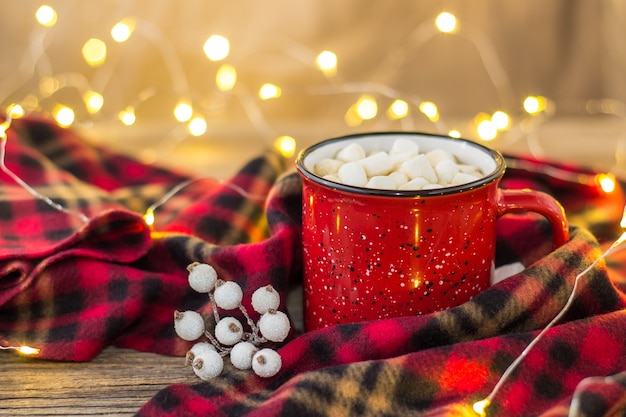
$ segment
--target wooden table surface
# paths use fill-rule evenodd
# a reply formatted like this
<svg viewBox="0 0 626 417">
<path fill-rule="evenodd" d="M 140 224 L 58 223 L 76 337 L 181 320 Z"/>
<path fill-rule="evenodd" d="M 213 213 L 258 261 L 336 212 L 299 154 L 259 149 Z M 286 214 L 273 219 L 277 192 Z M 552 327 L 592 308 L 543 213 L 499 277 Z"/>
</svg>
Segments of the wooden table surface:
<svg viewBox="0 0 626 417">
<path fill-rule="evenodd" d="M 0 384 L 0 416 L 130 416 L 162 388 L 174 383 L 193 383 L 199 381 L 189 368 L 184 367 L 184 359 L 109 347 L 90 363 L 51 362 L 22 357 L 8 352 L 0 351 L 0 371 L 3 378 Z M 582 124 L 570 120 L 545 132 L 551 139 L 546 141 L 546 152 L 563 160 L 609 169 L 616 164 L 616 138 L 624 128 L 622 122 L 601 120 L 590 124 L 586 121 Z M 223 175 L 229 175 L 245 161 L 230 161 L 228 167 L 215 164 L 215 168 L 224 171 Z M 289 303 L 291 313 L 301 314 L 301 304 L 295 296 Z M 525 143 L 516 142 L 510 150 L 524 152 Z M 190 154 L 194 153 L 195 145 L 190 144 Z M 241 142 L 234 142 L 233 146 L 240 149 Z M 624 171 L 625 166 L 619 166 L 617 172 Z M 218 172 L 208 173 L 220 176 Z M 187 160 L 187 165 L 194 160 Z"/>
</svg>

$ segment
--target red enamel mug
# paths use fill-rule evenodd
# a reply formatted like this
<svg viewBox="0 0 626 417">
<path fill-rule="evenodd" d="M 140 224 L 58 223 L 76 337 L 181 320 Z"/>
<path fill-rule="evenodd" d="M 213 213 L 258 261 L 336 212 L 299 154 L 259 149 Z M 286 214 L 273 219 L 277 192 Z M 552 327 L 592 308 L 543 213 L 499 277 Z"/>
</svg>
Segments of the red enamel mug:
<svg viewBox="0 0 626 417">
<path fill-rule="evenodd" d="M 302 227 L 304 270 L 304 323 L 307 331 L 337 324 L 435 312 L 462 304 L 489 286 L 494 264 L 496 240 L 496 219 L 509 212 L 532 211 L 544 216 L 551 222 L 554 248 L 558 247 L 569 240 L 568 226 L 563 207 L 553 198 L 545 193 L 529 190 L 503 190 L 498 187 L 505 170 L 505 161 L 500 153 L 472 141 L 436 135 L 408 132 L 382 132 L 353 135 L 326 140 L 301 151 L 296 161 L 296 167 L 303 181 L 303 220 Z M 368 153 L 376 151 L 388 152 L 397 139 L 410 140 L 418 145 L 420 153 L 442 150 L 454 156 L 459 164 L 478 167 L 482 173 L 481 177 L 465 184 L 424 190 L 379 189 L 344 184 L 315 174 L 315 165 L 325 159 L 332 159 L 350 144 L 357 144 Z"/>
</svg>

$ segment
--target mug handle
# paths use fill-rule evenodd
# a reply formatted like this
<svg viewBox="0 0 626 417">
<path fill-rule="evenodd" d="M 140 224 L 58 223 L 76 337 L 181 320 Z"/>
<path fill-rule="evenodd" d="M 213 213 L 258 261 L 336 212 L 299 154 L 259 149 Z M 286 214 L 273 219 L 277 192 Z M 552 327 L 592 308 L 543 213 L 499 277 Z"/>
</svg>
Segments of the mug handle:
<svg viewBox="0 0 626 417">
<path fill-rule="evenodd" d="M 551 196 L 543 192 L 527 189 L 517 190 L 499 189 L 498 208 L 498 218 L 506 213 L 528 211 L 535 212 L 544 216 L 550 223 L 552 227 L 553 243 L 553 250 L 568 242 L 570 238 L 568 224 L 563 206 L 555 199 Z"/>
</svg>

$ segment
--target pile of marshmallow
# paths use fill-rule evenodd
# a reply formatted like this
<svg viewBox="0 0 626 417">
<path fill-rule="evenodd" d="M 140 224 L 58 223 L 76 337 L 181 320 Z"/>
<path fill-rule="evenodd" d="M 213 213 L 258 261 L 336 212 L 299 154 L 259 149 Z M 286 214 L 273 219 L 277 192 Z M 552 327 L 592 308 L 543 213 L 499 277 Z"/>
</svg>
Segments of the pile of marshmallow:
<svg viewBox="0 0 626 417">
<path fill-rule="evenodd" d="M 465 184 L 479 179 L 484 176 L 479 167 L 460 163 L 455 156 L 446 151 L 439 149 L 421 153 L 417 143 L 408 139 L 399 138 L 393 142 L 389 152 L 377 151 L 367 153 L 361 145 L 354 142 L 349 144 L 338 151 L 333 158 L 325 158 L 316 163 L 313 169 L 314 174 L 327 180 L 351 186 L 391 190 L 428 190 Z"/>
</svg>

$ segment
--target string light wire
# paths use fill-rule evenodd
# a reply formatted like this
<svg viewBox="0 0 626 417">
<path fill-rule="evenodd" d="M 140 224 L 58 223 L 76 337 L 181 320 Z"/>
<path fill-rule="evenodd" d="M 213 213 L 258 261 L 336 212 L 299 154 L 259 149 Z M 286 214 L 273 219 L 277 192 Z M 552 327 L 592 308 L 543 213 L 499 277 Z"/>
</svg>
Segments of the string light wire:
<svg viewBox="0 0 626 417">
<path fill-rule="evenodd" d="M 473 404 L 473 409 L 478 415 L 482 417 L 486 416 L 485 409 L 492 404 L 494 398 L 513 372 L 542 338 L 567 312 L 573 303 L 581 278 L 591 271 L 600 261 L 616 251 L 626 240 L 626 230 L 618 239 L 586 268 L 576 276 L 574 284 L 566 303 L 559 312 L 525 348 L 517 358 L 509 365 L 487 397 Z M 620 225 L 622 229 L 626 229 L 626 206 Z"/>
</svg>

